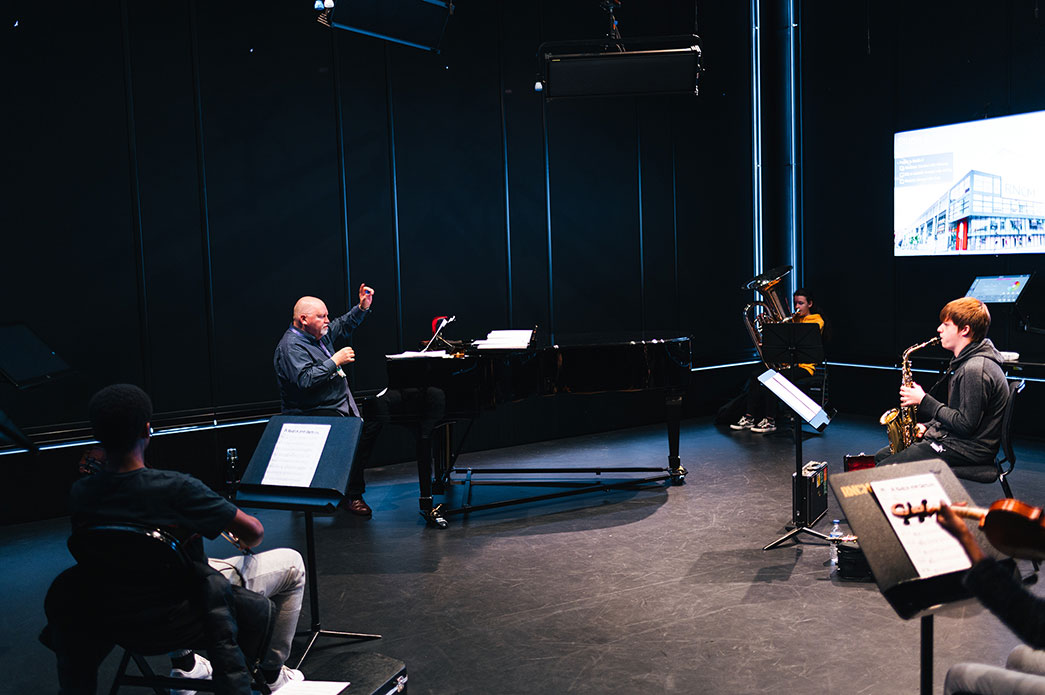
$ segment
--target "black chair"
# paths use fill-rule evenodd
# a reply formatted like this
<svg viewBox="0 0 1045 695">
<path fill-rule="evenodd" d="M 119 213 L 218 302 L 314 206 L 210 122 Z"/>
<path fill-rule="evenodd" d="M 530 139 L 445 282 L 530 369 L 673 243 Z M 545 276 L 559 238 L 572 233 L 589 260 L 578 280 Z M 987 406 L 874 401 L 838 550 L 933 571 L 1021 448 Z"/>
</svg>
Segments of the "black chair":
<svg viewBox="0 0 1045 695">
<path fill-rule="evenodd" d="M 822 408 L 827 409 L 828 403 L 828 372 L 826 362 L 815 365 L 813 374 L 808 377 L 797 379 L 795 383 L 814 401 L 819 404 Z"/>
<path fill-rule="evenodd" d="M 998 457 L 990 464 L 978 466 L 962 466 L 952 467 L 955 476 L 961 479 L 975 482 L 989 484 L 999 481 L 1007 498 L 1012 498 L 1013 494 L 1006 477 L 1013 471 L 1016 461 L 1012 439 L 1012 431 L 1014 420 L 1014 412 L 1016 397 L 1025 387 L 1025 380 L 1008 380 L 1009 393 L 1003 416 L 1000 447 Z"/>
<path fill-rule="evenodd" d="M 173 689 L 250 694 L 251 686 L 263 693 L 270 692 L 257 667 L 268 648 L 276 611 L 270 599 L 230 584 L 223 576 L 194 561 L 175 537 L 159 528 L 127 523 L 89 526 L 75 531 L 67 544 L 78 565 L 60 574 L 50 588 L 45 605 L 49 624 L 41 638 L 58 653 L 60 681 L 66 679 L 62 689 L 76 692 L 93 690 L 98 665 L 115 644 L 125 649 L 109 695 L 113 695 L 123 686 L 149 687 L 159 695 Z M 154 672 L 144 657 L 185 649 L 206 649 L 214 667 L 213 680 L 175 678 Z M 126 672 L 132 659 L 142 675 L 136 676 Z"/>
</svg>

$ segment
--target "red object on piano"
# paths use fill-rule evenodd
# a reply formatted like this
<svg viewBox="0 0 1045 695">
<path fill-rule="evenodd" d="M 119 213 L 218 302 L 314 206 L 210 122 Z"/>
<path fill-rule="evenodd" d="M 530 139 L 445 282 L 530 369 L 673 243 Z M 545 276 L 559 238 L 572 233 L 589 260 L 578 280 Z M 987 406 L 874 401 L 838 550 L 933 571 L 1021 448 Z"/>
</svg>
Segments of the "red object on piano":
<svg viewBox="0 0 1045 695">
<path fill-rule="evenodd" d="M 432 319 L 431 327 L 431 331 L 433 335 L 435 334 L 441 321 L 448 318 L 448 316 L 439 316 Z"/>
</svg>

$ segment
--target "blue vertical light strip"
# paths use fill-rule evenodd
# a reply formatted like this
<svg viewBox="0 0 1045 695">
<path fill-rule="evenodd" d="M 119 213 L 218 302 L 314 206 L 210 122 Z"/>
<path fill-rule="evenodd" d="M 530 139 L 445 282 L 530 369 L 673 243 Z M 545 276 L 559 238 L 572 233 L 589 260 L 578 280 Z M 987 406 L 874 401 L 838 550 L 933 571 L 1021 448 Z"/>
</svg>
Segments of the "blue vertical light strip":
<svg viewBox="0 0 1045 695">
<path fill-rule="evenodd" d="M 396 324 L 398 353 L 404 351 L 403 334 L 402 283 L 400 249 L 400 230 L 399 226 L 395 136 L 395 123 L 392 92 L 392 83 L 389 48 L 386 43 L 384 47 L 385 68 L 387 123 L 389 150 L 391 210 L 393 219 L 393 234 L 396 295 L 396 304 L 397 320 Z"/>
<path fill-rule="evenodd" d="M 207 338 L 210 403 L 216 406 L 217 392 L 217 376 L 214 309 L 213 273 L 209 221 L 209 205 L 207 187 L 202 106 L 200 57 L 199 56 L 199 34 L 197 0 L 189 0 L 190 16 L 191 56 L 194 93 L 195 131 L 197 162 L 198 194 L 200 208 L 201 244 L 205 306 L 204 310 Z"/>
<path fill-rule="evenodd" d="M 547 257 L 548 287 L 548 322 L 549 340 L 551 344 L 555 344 L 554 293 L 552 226 L 550 180 L 549 143 L 547 104 L 547 100 L 542 98 L 542 131 L 544 154 L 546 200 Z"/>
<path fill-rule="evenodd" d="M 794 0 L 787 0 L 787 12 L 788 24 L 787 39 L 788 43 L 787 80 L 788 156 L 789 190 L 788 213 L 789 263 L 796 270 L 790 274 L 790 285 L 791 295 L 799 288 L 797 284 L 799 275 L 805 271 L 799 263 L 800 257 L 798 250 L 799 237 L 798 224 L 798 192 L 797 187 L 798 165 L 796 105 L 796 46 L 795 33 Z"/>
<path fill-rule="evenodd" d="M 680 328 L 682 324 L 682 314 L 680 298 L 679 267 L 678 228 L 677 168 L 677 147 L 674 136 L 674 121 L 670 120 L 669 124 L 672 147 L 672 192 L 673 260 L 673 279 L 676 328 Z"/>
<path fill-rule="evenodd" d="M 512 245 L 510 204 L 509 167 L 509 157 L 506 120 L 504 70 L 504 7 L 503 2 L 500 6 L 500 17 L 498 37 L 498 56 L 499 96 L 501 122 L 502 152 L 504 171 L 504 204 L 505 226 L 505 259 L 507 324 L 509 328 L 514 328 L 513 304 Z"/>
<path fill-rule="evenodd" d="M 336 32 L 330 31 L 333 89 L 334 93 L 335 127 L 339 181 L 339 191 L 341 206 L 342 236 L 344 268 L 344 286 L 345 306 L 350 307 L 358 301 L 352 292 L 353 284 L 351 280 L 350 249 L 350 234 L 347 216 L 347 179 L 345 163 L 344 131 L 343 126 L 343 95 L 341 81 L 340 63 Z"/>
<path fill-rule="evenodd" d="M 142 218 L 140 175 L 136 142 L 136 124 L 133 91 L 133 77 L 130 42 L 130 29 L 128 3 L 126 0 L 120 2 L 124 76 L 130 194 L 132 213 L 132 234 L 135 257 L 135 273 L 138 296 L 139 346 L 141 351 L 143 374 L 143 386 L 147 392 L 152 392 L 152 365 L 151 344 L 148 314 L 148 301 L 147 284 L 145 278 L 145 255 Z"/>
<path fill-rule="evenodd" d="M 640 330 L 645 332 L 646 326 L 645 281 L 643 207 L 642 164 L 642 141 L 638 100 L 634 100 L 636 129 L 636 165 L 637 187 L 638 229 L 638 253 L 640 284 L 639 288 L 640 304 Z"/>
<path fill-rule="evenodd" d="M 752 101 L 752 157 L 753 175 L 752 188 L 753 198 L 752 202 L 753 242 L 753 271 L 756 276 L 762 272 L 763 266 L 762 193 L 761 107 L 761 56 L 760 33 L 760 7 L 759 0 L 751 0 L 751 59 Z"/>
</svg>

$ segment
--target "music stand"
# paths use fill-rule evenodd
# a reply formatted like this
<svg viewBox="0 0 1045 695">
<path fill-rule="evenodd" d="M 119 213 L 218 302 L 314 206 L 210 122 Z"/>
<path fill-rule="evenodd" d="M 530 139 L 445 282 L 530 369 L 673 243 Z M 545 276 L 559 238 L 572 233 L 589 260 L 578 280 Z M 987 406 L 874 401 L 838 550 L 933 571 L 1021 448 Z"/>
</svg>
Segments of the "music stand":
<svg viewBox="0 0 1045 695">
<path fill-rule="evenodd" d="M 72 372 L 71 367 L 52 350 L 24 323 L 0 323 L 0 374 L 20 391 L 52 380 Z M 33 454 L 39 449 L 15 424 L 6 414 L 0 411 L 0 447 L 15 445 L 23 447 Z"/>
<path fill-rule="evenodd" d="M 946 463 L 939 458 L 841 473 L 831 478 L 830 483 L 849 525 L 858 538 L 879 590 L 902 620 L 921 617 L 921 694 L 932 694 L 933 662 L 933 613 L 947 604 L 972 598 L 972 594 L 961 584 L 966 571 L 958 571 L 926 577 L 920 575 L 871 490 L 870 483 L 925 474 L 933 474 L 951 501 L 968 500 L 968 494 Z M 1001 557 L 986 540 L 979 528 L 974 526 L 971 531 L 985 553 L 996 558 Z M 924 523 L 936 523 L 935 517 L 927 519 Z M 926 500 L 933 505 L 940 500 Z"/>
<path fill-rule="evenodd" d="M 301 665 L 320 636 L 362 640 L 381 639 L 379 634 L 346 632 L 322 629 L 319 610 L 318 574 L 315 547 L 313 514 L 317 512 L 332 513 L 343 499 L 351 465 L 362 429 L 362 420 L 354 417 L 329 417 L 280 415 L 270 418 L 234 496 L 235 502 L 243 506 L 304 512 L 306 521 L 306 574 L 309 591 L 311 622 L 310 629 L 301 633 L 310 636 L 309 642 L 297 665 Z M 314 473 L 306 485 L 301 478 L 311 467 L 314 463 Z M 325 431 L 325 441 L 319 442 L 320 433 Z M 321 448 L 316 462 L 316 450 Z"/>
<path fill-rule="evenodd" d="M 801 424 L 804 419 L 821 432 L 829 423 L 830 418 L 824 410 L 773 368 L 759 376 L 759 381 L 790 408 L 795 413 L 794 422 L 795 460 L 796 464 L 792 498 L 792 518 L 795 528 L 762 549 L 769 550 L 803 533 L 825 540 L 830 540 L 826 534 L 812 530 L 811 525 L 820 519 L 806 519 L 807 499 L 807 489 L 803 482 L 802 439 Z M 812 323 L 774 323 L 763 326 L 762 354 L 767 363 L 785 364 L 816 363 L 823 361 L 824 355 L 818 324 Z"/>
<path fill-rule="evenodd" d="M 43 383 L 67 374 L 72 371 L 68 364 L 52 350 L 24 323 L 0 324 L 0 373 L 20 390 Z"/>
</svg>

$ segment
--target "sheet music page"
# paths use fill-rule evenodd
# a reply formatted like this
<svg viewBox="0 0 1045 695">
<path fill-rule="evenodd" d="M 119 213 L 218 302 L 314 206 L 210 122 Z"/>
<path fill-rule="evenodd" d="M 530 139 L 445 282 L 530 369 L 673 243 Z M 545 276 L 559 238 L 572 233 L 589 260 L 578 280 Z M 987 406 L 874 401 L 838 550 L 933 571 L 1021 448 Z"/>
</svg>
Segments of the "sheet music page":
<svg viewBox="0 0 1045 695">
<path fill-rule="evenodd" d="M 348 682 L 337 682 L 304 680 L 306 681 L 291 681 L 280 688 L 280 692 L 286 695 L 338 695 L 343 690 L 351 684 Z"/>
<path fill-rule="evenodd" d="M 477 340 L 472 344 L 481 349 L 523 349 L 528 346 L 533 333 L 532 329 L 526 330 L 498 330 L 490 331 L 486 339 L 482 340 Z"/>
<path fill-rule="evenodd" d="M 419 351 L 405 351 L 401 353 L 385 355 L 387 359 L 398 359 L 421 358 L 444 357 L 449 357 L 444 349 L 423 352 Z"/>
<path fill-rule="evenodd" d="M 330 430 L 330 424 L 298 423 L 284 423 L 282 427 L 261 484 L 297 487 L 309 487 L 315 473 Z"/>
<path fill-rule="evenodd" d="M 921 579 L 971 568 L 971 563 L 959 542 L 937 523 L 935 515 L 926 517 L 923 521 L 916 517 L 910 518 L 908 524 L 904 524 L 904 519 L 892 513 L 893 505 L 904 504 L 937 506 L 941 501 L 950 505 L 950 500 L 936 476 L 927 473 L 894 479 L 870 482 L 873 492 Z"/>
</svg>

